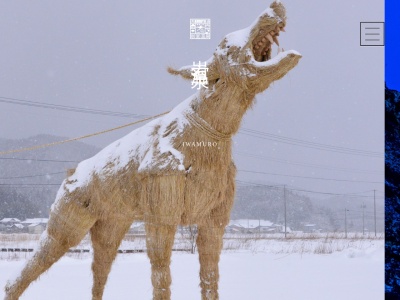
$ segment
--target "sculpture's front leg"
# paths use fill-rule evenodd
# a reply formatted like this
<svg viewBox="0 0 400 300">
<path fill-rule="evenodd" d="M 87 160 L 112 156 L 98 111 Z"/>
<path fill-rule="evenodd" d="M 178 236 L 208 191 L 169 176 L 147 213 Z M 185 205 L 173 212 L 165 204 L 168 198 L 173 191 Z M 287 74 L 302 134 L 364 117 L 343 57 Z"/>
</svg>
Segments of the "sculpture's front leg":
<svg viewBox="0 0 400 300">
<path fill-rule="evenodd" d="M 146 237 L 147 253 L 151 263 L 151 273 L 152 271 L 151 279 L 153 287 L 153 300 L 171 300 L 171 293 L 170 289 L 171 281 L 170 267 L 172 248 L 174 241 L 174 237 L 176 229 L 176 226 L 157 224 L 146 224 Z"/>
<path fill-rule="evenodd" d="M 223 245 L 223 238 L 225 227 L 229 222 L 231 209 L 233 205 L 235 192 L 235 181 L 236 169 L 233 163 L 228 169 L 227 183 L 225 191 L 218 200 L 219 206 L 212 211 L 208 219 L 202 224 L 198 224 L 198 230 L 197 245 L 199 254 L 200 266 L 200 281 L 202 300 L 218 300 L 219 298 L 218 290 L 219 274 L 219 268 L 218 266 L 221 252 Z"/>
<path fill-rule="evenodd" d="M 183 195 L 185 179 L 185 175 L 178 175 L 158 176 L 154 175 L 143 178 L 142 183 L 141 195 L 144 208 L 144 215 L 146 234 L 146 238 L 147 254 L 150 259 L 152 272 L 151 279 L 153 287 L 153 300 L 170 300 L 171 296 L 170 286 L 171 282 L 170 264 L 171 260 L 172 248 L 177 225 L 179 224 L 182 213 L 183 201 Z"/>
<path fill-rule="evenodd" d="M 218 265 L 222 246 L 222 239 L 225 226 L 211 227 L 213 226 L 198 226 L 198 232 L 197 245 L 199 253 L 200 267 L 200 283 L 202 298 L 202 300 L 215 300 L 219 299 L 218 291 L 219 271 Z"/>
</svg>

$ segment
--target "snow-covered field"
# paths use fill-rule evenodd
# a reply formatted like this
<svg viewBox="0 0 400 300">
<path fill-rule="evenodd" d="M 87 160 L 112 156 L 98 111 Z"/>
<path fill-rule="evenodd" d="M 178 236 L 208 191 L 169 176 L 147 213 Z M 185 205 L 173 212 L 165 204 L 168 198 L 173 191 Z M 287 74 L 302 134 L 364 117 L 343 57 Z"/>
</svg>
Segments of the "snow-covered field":
<svg viewBox="0 0 400 300">
<path fill-rule="evenodd" d="M 361 239 L 353 237 L 348 239 L 320 237 L 313 236 L 306 239 L 297 237 L 285 240 L 280 238 L 260 239 L 226 239 L 220 265 L 220 299 L 283 300 L 287 299 L 314 300 L 345 299 L 375 300 L 384 299 L 384 239 Z M 91 298 L 91 254 L 69 254 L 58 262 L 36 282 L 31 285 L 21 300 L 39 300 L 56 299 L 63 300 Z M 152 299 L 152 292 L 150 278 L 150 264 L 145 253 L 120 254 L 113 266 L 104 296 L 104 300 L 145 299 Z M 198 272 L 199 268 L 198 256 L 185 252 L 174 252 L 172 259 L 172 299 L 177 300 L 200 299 Z M 23 265 L 30 253 L 2 253 L 0 263 L 0 286 L 4 286 L 8 278 L 13 277 Z M 139 239 L 139 243 L 126 241 L 123 246 L 127 249 L 133 247 L 133 244 L 142 244 Z M 31 241 L 20 241 L 19 246 L 31 244 Z M 5 295 L 0 289 L 0 300 Z M 1 242 L 0 247 L 5 245 L 10 243 Z"/>
</svg>

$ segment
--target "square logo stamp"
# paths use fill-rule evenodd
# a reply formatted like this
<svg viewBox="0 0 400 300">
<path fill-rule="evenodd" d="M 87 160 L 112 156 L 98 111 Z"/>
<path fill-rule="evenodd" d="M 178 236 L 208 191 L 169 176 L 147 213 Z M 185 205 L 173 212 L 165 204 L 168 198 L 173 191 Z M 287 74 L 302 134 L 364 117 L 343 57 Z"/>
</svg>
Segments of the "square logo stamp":
<svg viewBox="0 0 400 300">
<path fill-rule="evenodd" d="M 211 20 L 209 19 L 190 19 L 190 39 L 210 39 L 211 37 Z"/>
</svg>

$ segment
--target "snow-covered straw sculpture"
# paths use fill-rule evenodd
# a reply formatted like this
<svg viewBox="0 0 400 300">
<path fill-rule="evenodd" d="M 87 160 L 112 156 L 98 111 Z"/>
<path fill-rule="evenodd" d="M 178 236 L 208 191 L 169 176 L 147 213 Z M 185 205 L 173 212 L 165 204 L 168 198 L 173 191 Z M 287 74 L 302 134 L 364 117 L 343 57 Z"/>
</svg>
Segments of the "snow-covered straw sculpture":
<svg viewBox="0 0 400 300">
<path fill-rule="evenodd" d="M 285 8 L 280 1 L 276 1 L 247 28 L 227 35 L 207 63 L 208 88 L 203 87 L 195 94 L 177 106 L 168 114 L 152 121 L 110 145 L 93 157 L 80 163 L 72 174 L 64 180 L 58 192 L 55 203 L 52 207 L 47 229 L 42 237 L 37 251 L 17 279 L 6 286 L 6 300 L 17 300 L 26 288 L 72 247 L 77 245 L 86 234 L 90 232 L 94 253 L 92 268 L 93 274 L 93 299 L 101 300 L 110 269 L 122 239 L 133 221 L 144 221 L 146 225 L 146 245 L 152 268 L 153 300 L 170 299 L 170 261 L 175 232 L 178 225 L 198 224 L 197 243 L 200 261 L 200 282 L 202 299 L 214 300 L 219 298 L 218 293 L 219 272 L 218 267 L 224 229 L 228 222 L 234 199 L 236 170 L 232 158 L 232 136 L 238 131 L 243 115 L 252 105 L 256 94 L 264 91 L 273 82 L 281 78 L 298 63 L 301 55 L 295 51 L 284 51 L 271 59 L 272 43 L 278 44 L 278 37 L 286 24 Z M 169 68 L 168 72 L 192 80 L 191 65 L 177 70 Z"/>
</svg>

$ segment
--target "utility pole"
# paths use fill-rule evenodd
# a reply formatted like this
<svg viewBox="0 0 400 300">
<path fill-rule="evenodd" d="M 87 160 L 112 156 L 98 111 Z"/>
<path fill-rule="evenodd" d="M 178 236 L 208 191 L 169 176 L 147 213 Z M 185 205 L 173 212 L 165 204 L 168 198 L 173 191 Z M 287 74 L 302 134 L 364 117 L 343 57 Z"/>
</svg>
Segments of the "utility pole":
<svg viewBox="0 0 400 300">
<path fill-rule="evenodd" d="M 284 185 L 284 223 L 285 229 L 284 227 L 285 233 L 284 231 L 285 237 L 286 238 L 287 236 L 287 215 L 286 211 L 287 213 L 286 200 L 286 185 Z"/>
<path fill-rule="evenodd" d="M 347 210 L 345 207 L 345 237 L 347 240 Z"/>
<path fill-rule="evenodd" d="M 365 205 L 363 201 L 362 208 L 362 227 L 363 225 L 362 231 L 364 237 L 365 234 Z"/>
<path fill-rule="evenodd" d="M 374 189 L 374 221 L 375 237 L 377 236 L 376 218 L 376 205 L 375 192 L 376 192 Z"/>
</svg>

